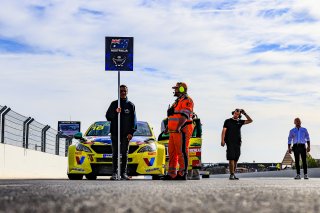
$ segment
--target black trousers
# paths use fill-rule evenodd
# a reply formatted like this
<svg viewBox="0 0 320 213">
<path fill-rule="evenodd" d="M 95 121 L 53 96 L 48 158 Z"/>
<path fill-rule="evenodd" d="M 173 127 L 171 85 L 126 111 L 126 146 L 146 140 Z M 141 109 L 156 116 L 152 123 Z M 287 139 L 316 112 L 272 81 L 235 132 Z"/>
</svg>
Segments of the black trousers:
<svg viewBox="0 0 320 213">
<path fill-rule="evenodd" d="M 128 152 L 129 142 L 126 136 L 122 136 L 121 138 L 120 136 L 120 145 L 121 163 L 121 168 L 120 173 L 121 175 L 125 173 L 127 173 L 127 168 Z M 117 159 L 118 161 L 118 136 L 111 136 L 112 144 L 112 163 L 113 161 L 112 167 L 113 173 L 117 173 L 118 168 L 118 164 Z"/>
<path fill-rule="evenodd" d="M 294 152 L 295 162 L 296 169 L 298 174 L 300 175 L 300 154 L 301 156 L 302 162 L 303 164 L 304 174 L 307 174 L 307 169 L 306 152 L 307 154 L 305 144 L 294 144 L 292 148 L 293 152 Z"/>
</svg>

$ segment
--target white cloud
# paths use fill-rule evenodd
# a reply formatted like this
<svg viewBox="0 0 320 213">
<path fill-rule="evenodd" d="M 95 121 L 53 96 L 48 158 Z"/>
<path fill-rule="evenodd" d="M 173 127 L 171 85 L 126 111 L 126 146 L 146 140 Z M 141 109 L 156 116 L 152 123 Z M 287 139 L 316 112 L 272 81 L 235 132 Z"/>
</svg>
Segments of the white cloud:
<svg viewBox="0 0 320 213">
<path fill-rule="evenodd" d="M 22 114 L 34 117 L 39 121 L 55 127 L 58 120 L 74 119 L 81 120 L 84 128 L 96 120 L 103 120 L 105 111 L 112 100 L 116 99 L 117 73 L 104 72 L 104 37 L 112 35 L 119 36 L 133 36 L 135 40 L 135 72 L 122 72 L 122 82 L 129 86 L 129 98 L 136 104 L 138 119 L 150 121 L 158 135 L 161 121 L 165 115 L 168 105 L 173 102 L 171 86 L 178 81 L 186 81 L 189 86 L 189 92 L 195 103 L 195 109 L 204 122 L 204 147 L 203 158 L 205 162 L 217 162 L 226 161 L 224 148 L 220 148 L 220 135 L 223 122 L 235 107 L 245 107 L 254 120 L 253 124 L 243 127 L 244 145 L 240 161 L 281 161 L 286 147 L 287 132 L 293 125 L 292 119 L 298 115 L 310 131 L 312 142 L 320 144 L 320 137 L 317 133 L 319 100 L 319 53 L 320 33 L 319 18 L 316 1 L 238 1 L 225 6 L 221 0 L 218 4 L 209 4 L 202 8 L 192 9 L 192 7 L 204 1 L 181 1 L 181 2 L 161 1 L 63 1 L 30 1 L 23 3 L 16 1 L 1 1 L 0 16 L 0 38 L 14 39 L 43 51 L 39 54 L 11 53 L 2 52 L 0 56 L 1 77 L 0 92 L 0 104 L 9 106 L 14 110 Z M 252 48 L 265 44 L 276 44 L 284 47 L 307 45 L 315 47 L 301 53 L 297 50 L 278 51 L 274 50 L 252 53 Z M 314 21 L 296 21 L 296 14 L 308 14 Z M 34 9 L 35 5 L 43 7 L 40 18 Z M 268 18 L 268 10 L 272 10 L 273 16 Z M 146 70 L 146 68 L 156 69 L 154 73 Z"/>
</svg>

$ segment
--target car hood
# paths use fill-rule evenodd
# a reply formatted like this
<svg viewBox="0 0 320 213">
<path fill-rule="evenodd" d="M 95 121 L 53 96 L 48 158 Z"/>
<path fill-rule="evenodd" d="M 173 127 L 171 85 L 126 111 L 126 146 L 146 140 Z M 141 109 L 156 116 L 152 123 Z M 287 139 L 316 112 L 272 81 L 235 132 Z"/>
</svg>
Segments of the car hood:
<svg viewBox="0 0 320 213">
<path fill-rule="evenodd" d="M 99 143 L 108 144 L 112 144 L 112 141 L 110 136 L 87 136 L 85 138 L 87 142 L 96 143 L 96 142 Z M 145 143 L 145 142 L 150 140 L 154 140 L 154 138 L 149 136 L 132 136 L 134 137 L 130 140 L 130 144 L 141 144 Z"/>
</svg>

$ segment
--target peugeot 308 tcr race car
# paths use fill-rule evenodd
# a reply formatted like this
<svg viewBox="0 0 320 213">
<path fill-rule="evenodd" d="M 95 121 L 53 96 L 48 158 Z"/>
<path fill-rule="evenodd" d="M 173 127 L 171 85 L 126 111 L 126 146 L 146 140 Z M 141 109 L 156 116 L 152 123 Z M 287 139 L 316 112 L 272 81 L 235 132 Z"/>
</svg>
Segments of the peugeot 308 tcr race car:
<svg viewBox="0 0 320 213">
<path fill-rule="evenodd" d="M 98 121 L 91 125 L 83 137 L 81 133 L 77 133 L 74 137 L 73 142 L 68 149 L 68 176 L 70 180 L 81 180 L 84 176 L 90 180 L 95 180 L 99 176 L 107 176 L 112 175 L 112 152 L 110 132 L 110 122 L 106 121 Z M 137 123 L 137 129 L 133 136 L 132 140 L 129 142 L 128 157 L 128 165 L 127 172 L 129 176 L 146 175 L 151 175 L 153 179 L 159 179 L 160 176 L 164 175 L 165 159 L 165 146 L 156 142 L 154 134 L 152 129 L 147 122 L 139 121 Z"/>
</svg>

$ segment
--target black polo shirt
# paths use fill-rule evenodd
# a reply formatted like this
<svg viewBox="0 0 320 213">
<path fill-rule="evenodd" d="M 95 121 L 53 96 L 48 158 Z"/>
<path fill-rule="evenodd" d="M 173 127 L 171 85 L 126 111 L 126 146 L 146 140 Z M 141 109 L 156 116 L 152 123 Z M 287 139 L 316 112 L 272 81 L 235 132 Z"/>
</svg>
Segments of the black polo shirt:
<svg viewBox="0 0 320 213">
<path fill-rule="evenodd" d="M 232 118 L 228 118 L 230 119 L 225 120 L 223 127 L 224 128 L 226 128 L 225 141 L 227 145 L 239 145 L 240 147 L 241 141 L 241 128 L 245 121 L 246 120 L 235 120 Z"/>
</svg>

